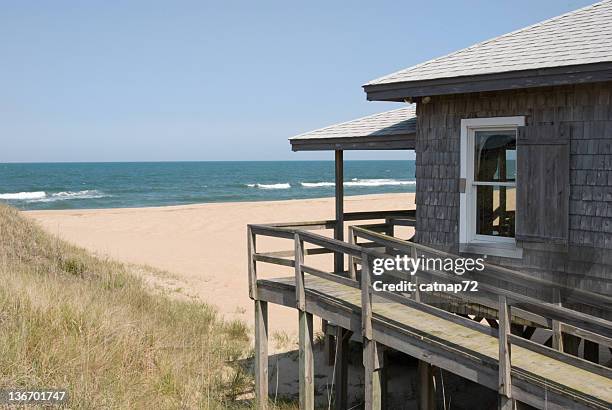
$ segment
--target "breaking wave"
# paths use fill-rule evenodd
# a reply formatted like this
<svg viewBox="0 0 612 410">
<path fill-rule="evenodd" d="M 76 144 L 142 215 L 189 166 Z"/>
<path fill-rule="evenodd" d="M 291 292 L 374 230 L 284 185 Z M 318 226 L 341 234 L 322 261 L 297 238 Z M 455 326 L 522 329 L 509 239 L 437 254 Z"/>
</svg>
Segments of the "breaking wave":
<svg viewBox="0 0 612 410">
<path fill-rule="evenodd" d="M 288 189 L 292 186 L 288 183 L 267 184 L 261 184 L 257 183 L 255 184 L 247 184 L 247 186 L 251 188 L 268 189 Z"/>
<path fill-rule="evenodd" d="M 354 178 L 350 181 L 344 182 L 345 187 L 346 186 L 371 187 L 386 186 L 412 185 L 416 185 L 416 181 L 412 180 L 406 180 L 384 179 L 362 179 Z"/>
<path fill-rule="evenodd" d="M 302 186 L 306 188 L 328 187 L 333 187 L 335 184 L 332 182 L 315 182 L 311 183 L 307 182 L 301 182 L 301 186 Z"/>
<path fill-rule="evenodd" d="M 75 199 L 94 199 L 109 196 L 97 190 L 83 190 L 81 191 L 66 191 L 49 194 L 43 191 L 42 191 L 11 193 L 0 194 L 0 199 L 9 200 L 25 201 L 29 203 L 38 202 L 50 202 Z"/>
<path fill-rule="evenodd" d="M 47 194 L 43 191 L 36 191 L 32 192 L 26 192 L 10 193 L 6 193 L 0 194 L 0 199 L 11 200 L 22 200 L 35 199 L 44 198 Z"/>
</svg>

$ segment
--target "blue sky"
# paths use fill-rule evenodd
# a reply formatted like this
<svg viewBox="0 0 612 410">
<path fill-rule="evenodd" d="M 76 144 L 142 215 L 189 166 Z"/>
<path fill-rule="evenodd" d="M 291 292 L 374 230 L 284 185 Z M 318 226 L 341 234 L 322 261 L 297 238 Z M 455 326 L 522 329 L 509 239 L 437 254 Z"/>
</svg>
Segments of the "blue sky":
<svg viewBox="0 0 612 410">
<path fill-rule="evenodd" d="M 570 0 L 452 1 L 298 1 L 257 1 L 236 1 L 16 2 L 0 2 L 0 142 L 0 162 L 102 161 L 329 159 L 331 153 L 292 153 L 286 138 L 312 129 L 401 106 L 393 103 L 367 102 L 361 86 L 368 80 L 589 4 L 594 1 Z M 363 152 L 347 154 L 348 159 L 412 158 L 412 152 L 385 153 Z"/>
</svg>

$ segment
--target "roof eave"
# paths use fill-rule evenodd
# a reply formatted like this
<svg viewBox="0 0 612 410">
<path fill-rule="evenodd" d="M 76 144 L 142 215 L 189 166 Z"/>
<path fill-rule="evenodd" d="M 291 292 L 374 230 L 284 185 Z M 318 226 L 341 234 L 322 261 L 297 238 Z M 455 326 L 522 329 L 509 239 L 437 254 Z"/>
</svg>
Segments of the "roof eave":
<svg viewBox="0 0 612 410">
<path fill-rule="evenodd" d="M 363 86 L 369 101 L 404 101 L 408 99 L 416 99 L 426 96 L 457 94 L 490 91 L 497 91 L 527 88 L 565 85 L 608 81 L 612 81 L 612 62 L 597 63 L 516 71 L 479 75 L 445 78 L 429 80 L 376 84 L 367 84 Z"/>
<path fill-rule="evenodd" d="M 291 148 L 293 152 L 304 151 L 320 151 L 351 150 L 415 150 L 416 133 L 398 134 L 392 135 L 334 138 L 328 138 L 290 139 Z"/>
</svg>

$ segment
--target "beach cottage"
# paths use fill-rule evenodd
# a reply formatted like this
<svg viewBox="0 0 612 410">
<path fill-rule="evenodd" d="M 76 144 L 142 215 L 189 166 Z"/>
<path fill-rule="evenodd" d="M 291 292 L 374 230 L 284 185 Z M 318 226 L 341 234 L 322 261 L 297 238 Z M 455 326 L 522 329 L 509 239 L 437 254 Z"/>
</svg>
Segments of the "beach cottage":
<svg viewBox="0 0 612 410">
<path fill-rule="evenodd" d="M 261 401 L 267 394 L 267 302 L 298 308 L 300 321 L 300 401 L 303 408 L 313 408 L 312 317 L 316 315 L 329 325 L 335 345 L 335 408 L 346 408 L 346 342 L 357 335 L 363 346 L 365 408 L 384 408 L 386 391 L 384 351 L 391 349 L 419 359 L 418 382 L 420 408 L 434 408 L 433 369 L 442 369 L 497 391 L 499 408 L 514 408 L 523 402 L 537 408 L 607 408 L 612 407 L 612 371 L 601 362 L 601 352 L 612 347 L 612 111 L 612 1 L 604 1 L 374 80 L 363 86 L 369 101 L 395 101 L 408 106 L 299 135 L 290 140 L 293 151 L 320 150 L 336 151 L 336 220 L 249 226 L 249 281 L 256 314 L 257 393 Z M 343 150 L 410 149 L 416 152 L 416 211 L 345 213 L 343 206 Z M 480 284 L 479 292 L 373 292 L 371 271 L 373 259 L 407 254 L 413 257 L 486 258 L 486 269 L 463 276 Z M 293 268 L 293 277 L 267 281 L 257 278 L 258 262 L 272 263 Z M 257 252 L 255 238 L 260 235 L 284 238 L 294 243 L 293 251 Z M 423 269 L 410 279 L 413 283 L 457 282 L 457 276 L 435 269 Z M 326 271 L 307 262 L 308 255 L 333 253 L 333 268 Z M 396 239 L 393 229 L 400 225 L 414 226 L 414 236 Z M 314 233 L 312 229 L 333 229 L 334 240 Z M 546 344 L 532 339 L 536 329 L 547 336 Z"/>
<path fill-rule="evenodd" d="M 416 151 L 417 203 L 416 242 L 455 252 L 468 252 L 494 256 L 495 263 L 536 271 L 548 279 L 607 294 L 612 292 L 612 4 L 606 1 L 475 45 L 465 49 L 374 80 L 364 86 L 368 100 L 413 102 L 417 104 Z"/>
</svg>

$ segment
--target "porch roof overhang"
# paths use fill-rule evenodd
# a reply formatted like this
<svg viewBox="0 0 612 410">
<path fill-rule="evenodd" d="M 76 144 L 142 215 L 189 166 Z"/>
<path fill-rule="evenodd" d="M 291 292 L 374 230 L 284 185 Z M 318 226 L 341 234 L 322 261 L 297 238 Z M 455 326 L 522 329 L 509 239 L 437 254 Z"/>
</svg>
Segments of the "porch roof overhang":
<svg viewBox="0 0 612 410">
<path fill-rule="evenodd" d="M 326 127 L 295 136 L 289 140 L 293 151 L 311 151 L 364 150 L 415 150 L 416 128 L 416 113 L 414 105 L 402 108 L 376 114 Z"/>
</svg>

